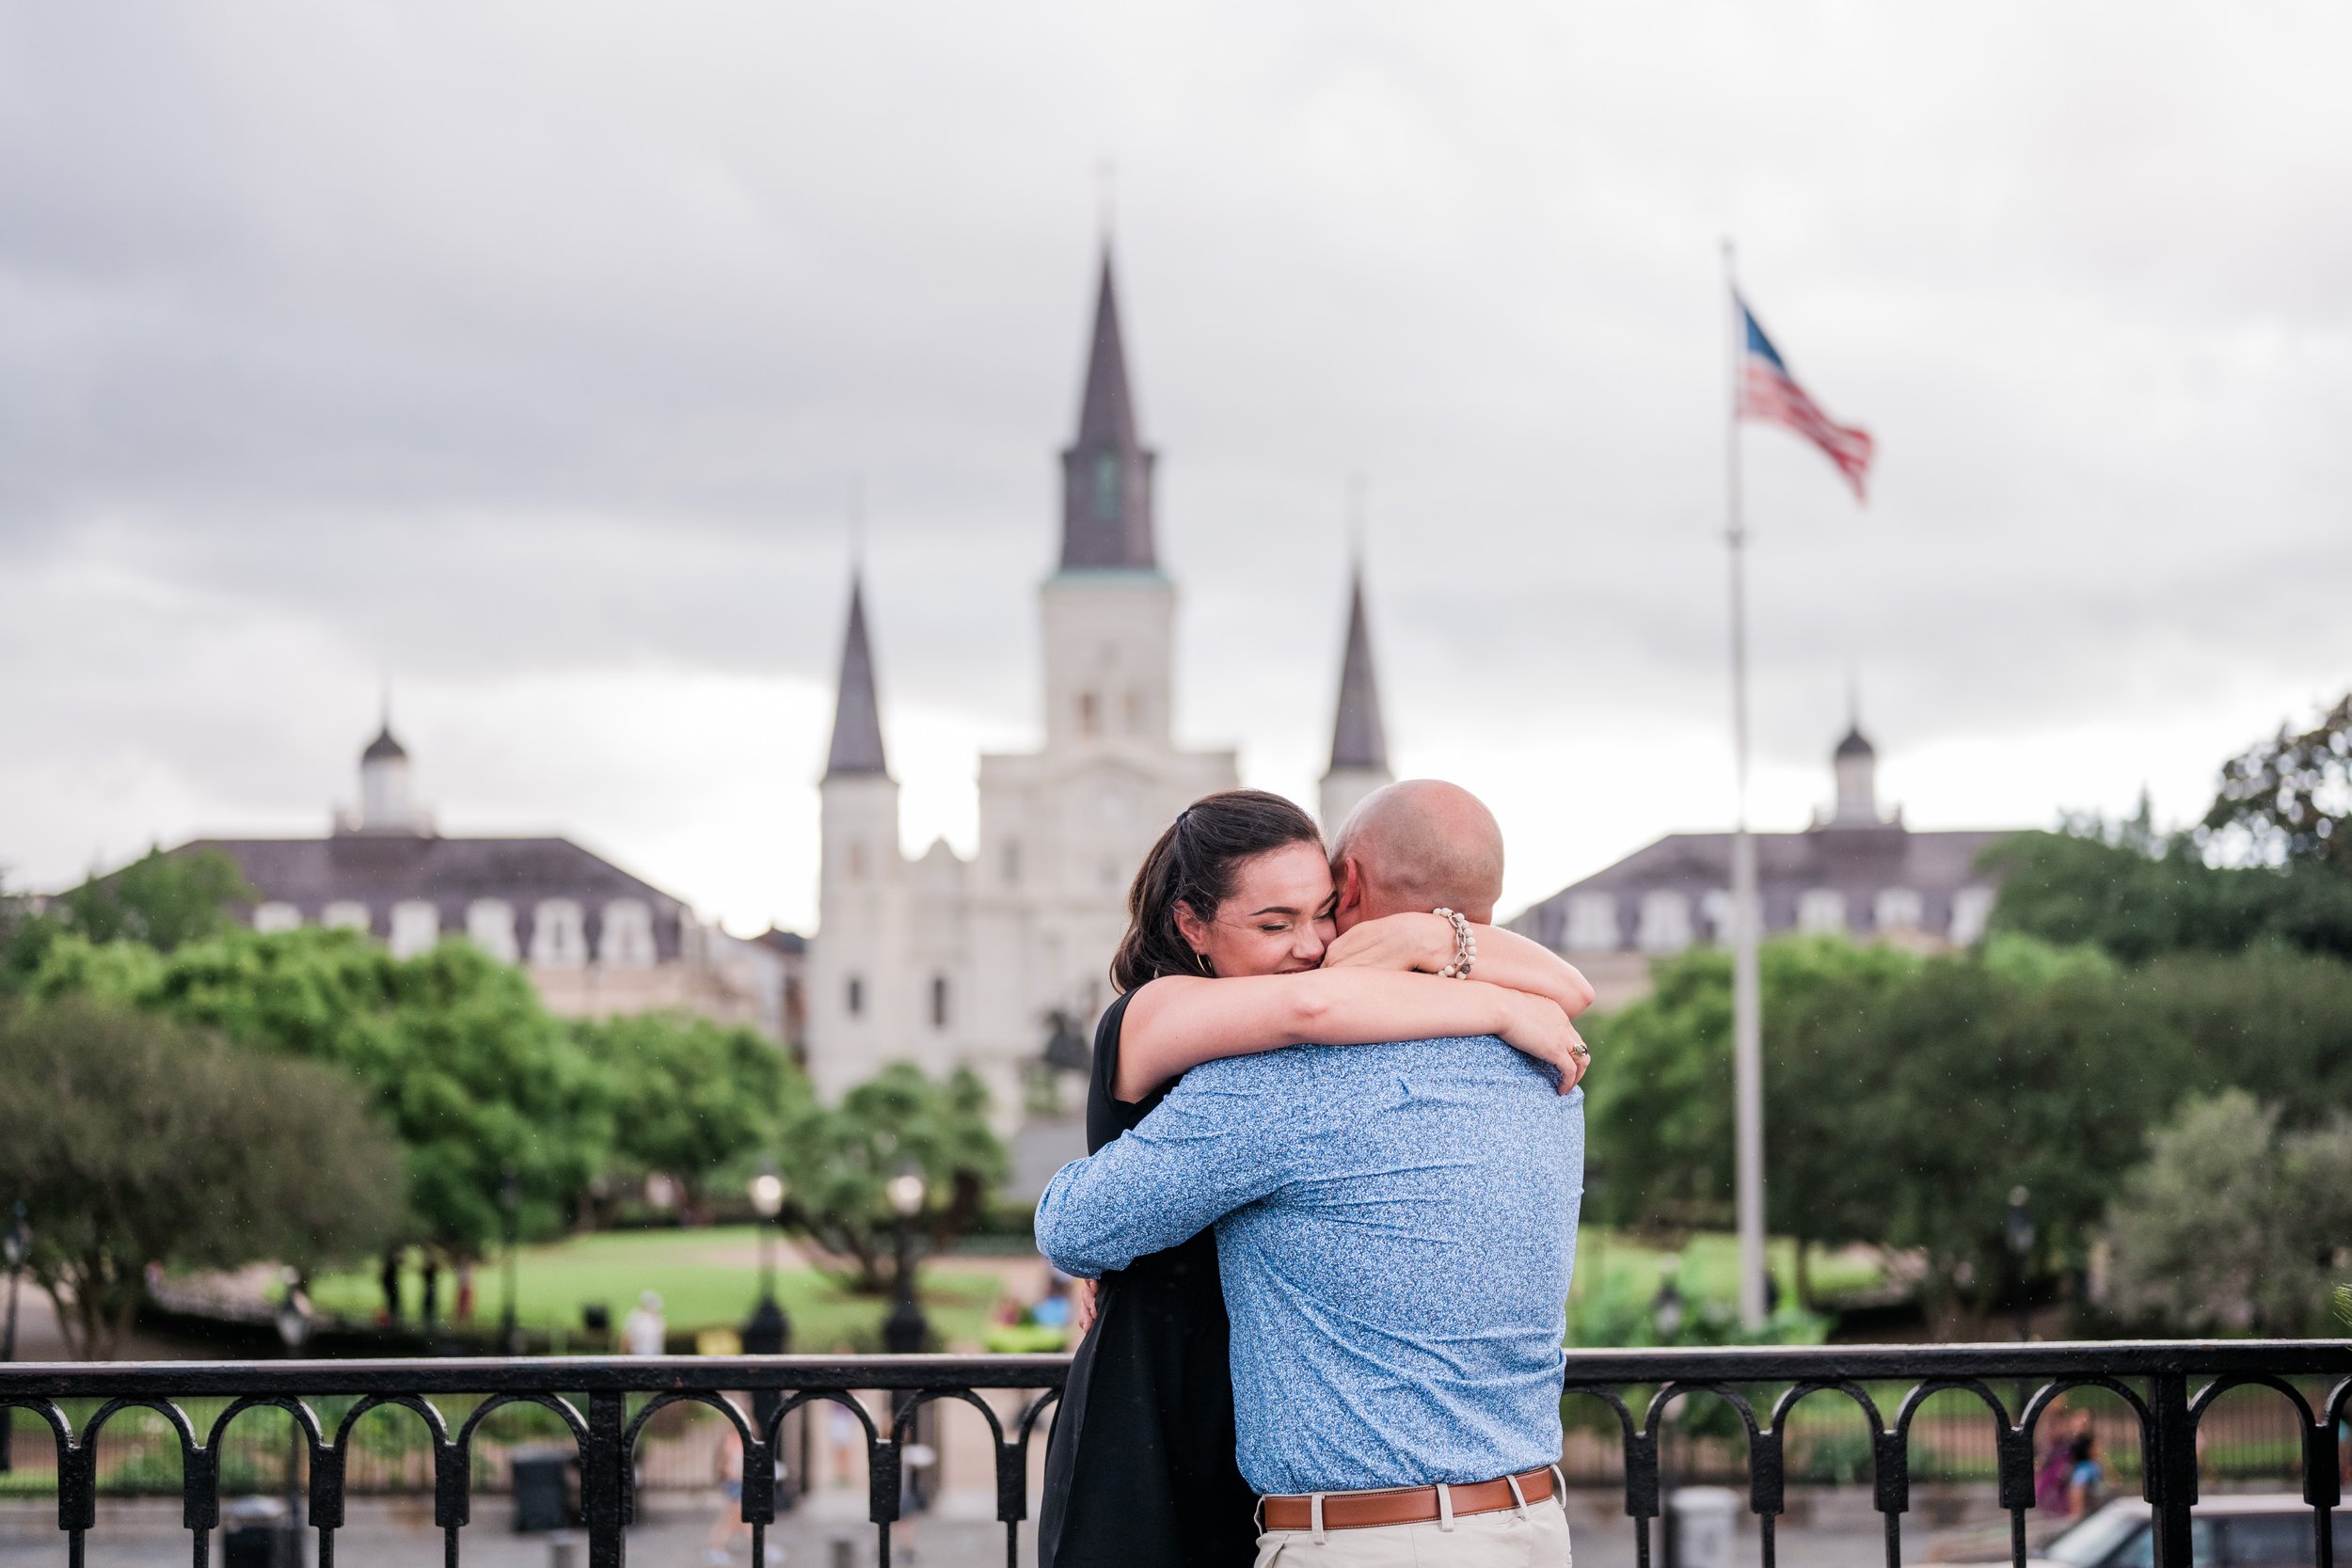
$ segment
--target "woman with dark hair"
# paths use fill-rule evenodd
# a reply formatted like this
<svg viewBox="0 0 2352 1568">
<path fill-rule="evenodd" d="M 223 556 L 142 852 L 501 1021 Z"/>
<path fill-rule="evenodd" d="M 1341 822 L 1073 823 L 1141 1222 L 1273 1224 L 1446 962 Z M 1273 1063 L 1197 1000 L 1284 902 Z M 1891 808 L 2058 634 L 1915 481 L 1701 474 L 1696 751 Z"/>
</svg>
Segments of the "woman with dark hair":
<svg viewBox="0 0 2352 1568">
<path fill-rule="evenodd" d="M 1295 804 L 1267 792 L 1232 789 L 1194 801 L 1156 841 L 1129 890 L 1130 927 L 1111 966 L 1118 995 L 1098 1024 L 1087 1121 L 1090 1152 L 1137 1125 L 1187 1069 L 1213 1059 L 1304 1044 L 1340 1045 L 1489 1033 L 1562 1069 L 1562 1093 L 1573 1088 L 1584 1063 L 1570 1020 L 1592 997 L 1581 976 L 1547 949 L 1516 935 L 1475 926 L 1478 980 L 1371 967 L 1318 968 L 1333 937 L 1334 884 L 1319 829 Z M 1237 1467 L 1227 1320 L 1213 1229 L 1101 1280 L 1050 1438 L 1038 1544 L 1040 1568 L 1167 1568 L 1250 1563 L 1256 1553 L 1255 1495 Z"/>
</svg>

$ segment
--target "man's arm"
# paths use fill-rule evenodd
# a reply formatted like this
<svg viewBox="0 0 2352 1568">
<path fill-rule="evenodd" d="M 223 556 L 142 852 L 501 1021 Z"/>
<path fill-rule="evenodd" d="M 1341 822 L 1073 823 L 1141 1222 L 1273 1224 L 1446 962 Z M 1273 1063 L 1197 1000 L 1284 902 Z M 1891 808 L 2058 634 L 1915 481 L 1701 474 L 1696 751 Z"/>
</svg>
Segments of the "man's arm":
<svg viewBox="0 0 2352 1568">
<path fill-rule="evenodd" d="M 1277 1088 L 1295 1071 L 1289 1060 L 1256 1056 L 1208 1064 L 1190 1072 L 1142 1122 L 1090 1157 L 1068 1164 L 1056 1175 L 1039 1202 L 1034 1229 L 1039 1250 L 1065 1273 L 1087 1278 L 1125 1267 L 1136 1258 L 1175 1246 L 1234 1210 L 1279 1187 L 1287 1177 L 1290 1152 L 1301 1129 L 1283 1126 L 1296 1117 Z"/>
</svg>

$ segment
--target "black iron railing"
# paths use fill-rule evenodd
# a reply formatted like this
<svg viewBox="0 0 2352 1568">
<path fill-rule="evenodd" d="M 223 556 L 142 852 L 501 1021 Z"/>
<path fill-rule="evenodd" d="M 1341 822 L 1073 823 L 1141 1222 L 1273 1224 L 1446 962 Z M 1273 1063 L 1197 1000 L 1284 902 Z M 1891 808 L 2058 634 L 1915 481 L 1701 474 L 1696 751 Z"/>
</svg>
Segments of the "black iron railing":
<svg viewBox="0 0 2352 1568">
<path fill-rule="evenodd" d="M 647 1424 L 663 1409 L 699 1403 L 731 1425 L 742 1448 L 740 1517 L 751 1527 L 755 1564 L 782 1501 L 775 1460 L 799 1412 L 826 1404 L 847 1412 L 864 1447 L 867 1515 L 890 1561 L 890 1528 L 907 1502 L 907 1453 L 927 1408 L 946 1401 L 978 1410 L 986 1424 L 1009 1565 L 1019 1563 L 1021 1523 L 1029 1513 L 1034 1454 L 1069 1368 L 1066 1356 L 445 1359 L 425 1361 L 57 1364 L 0 1367 L 0 1404 L 31 1412 L 54 1448 L 57 1523 L 81 1564 L 85 1534 L 97 1524 L 99 1439 L 125 1411 L 152 1411 L 177 1442 L 183 1523 L 201 1568 L 235 1477 L 224 1477 L 223 1434 L 240 1413 L 263 1406 L 288 1411 L 306 1474 L 309 1526 L 317 1532 L 319 1568 L 331 1568 L 355 1455 L 354 1428 L 372 1409 L 405 1410 L 428 1443 L 435 1520 L 455 1568 L 478 1479 L 478 1444 L 486 1419 L 516 1406 L 548 1413 L 541 1418 L 567 1436 L 576 1465 L 588 1568 L 622 1568 Z M 2352 1405 L 2352 1341 L 2092 1342 L 2045 1345 L 1813 1347 L 1571 1353 L 1564 1399 L 1572 1421 L 1597 1412 L 1621 1451 L 1624 1509 L 1635 1523 L 1636 1562 L 1649 1568 L 1653 1531 L 1673 1480 L 1691 1480 L 1676 1457 L 1695 1410 L 1709 1406 L 1743 1463 L 1765 1568 L 1774 1568 L 1774 1528 L 1795 1476 L 1809 1475 L 1797 1407 L 1817 1395 L 1850 1404 L 1883 1518 L 1887 1562 L 1900 1562 L 1922 1417 L 1931 1401 L 1973 1399 L 1991 1435 L 1997 1502 L 2010 1514 L 2010 1547 L 2024 1561 L 2037 1457 L 2051 1402 L 2070 1390 L 2095 1390 L 2112 1402 L 2152 1511 L 2157 1568 L 2190 1568 L 2190 1514 L 2199 1496 L 2199 1426 L 2235 1389 L 2264 1389 L 2280 1402 L 2300 1451 L 2301 1497 L 2314 1512 L 2314 1561 L 2333 1568 L 2331 1513 L 2341 1500 L 2337 1424 Z M 21 1465 L 37 1433 L 19 1427 Z M 188 1410 L 220 1407 L 200 1428 Z"/>
</svg>

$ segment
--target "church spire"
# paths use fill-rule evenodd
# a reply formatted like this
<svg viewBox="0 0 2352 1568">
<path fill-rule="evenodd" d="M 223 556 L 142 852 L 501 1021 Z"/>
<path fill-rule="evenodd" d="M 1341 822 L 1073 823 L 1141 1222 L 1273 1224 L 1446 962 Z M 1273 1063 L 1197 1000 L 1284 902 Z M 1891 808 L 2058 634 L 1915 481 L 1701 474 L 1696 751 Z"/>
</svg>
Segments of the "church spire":
<svg viewBox="0 0 2352 1568">
<path fill-rule="evenodd" d="M 877 693 L 863 600 L 862 575 L 853 573 L 849 615 L 840 666 L 836 708 L 825 779 L 850 775 L 886 775 L 887 771 L 879 720 Z"/>
<path fill-rule="evenodd" d="M 1119 318 L 1110 251 L 1106 243 L 1103 253 L 1094 321 L 1076 437 L 1064 453 L 1064 533 L 1060 567 L 1155 570 L 1152 526 L 1151 483 L 1154 455 L 1142 446 L 1136 418 Z"/>
<path fill-rule="evenodd" d="M 1348 619 L 1330 758 L 1331 772 L 1350 769 L 1388 773 L 1390 765 L 1366 618 L 1360 565 L 1352 574 Z"/>
</svg>

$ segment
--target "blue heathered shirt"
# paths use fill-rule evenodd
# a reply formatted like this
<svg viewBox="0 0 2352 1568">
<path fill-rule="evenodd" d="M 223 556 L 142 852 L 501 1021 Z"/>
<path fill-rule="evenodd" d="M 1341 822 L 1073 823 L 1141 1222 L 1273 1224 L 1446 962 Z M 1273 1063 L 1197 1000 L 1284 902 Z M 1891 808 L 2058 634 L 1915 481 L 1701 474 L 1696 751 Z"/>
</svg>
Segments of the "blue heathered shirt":
<svg viewBox="0 0 2352 1568">
<path fill-rule="evenodd" d="M 1489 1036 L 1351 1047 L 1297 1047 L 1195 1067 L 1138 1127 L 1057 1173 L 1039 1203 L 1035 1228 L 1040 1250 L 1067 1272 L 1091 1277 L 1179 1243 L 1214 1222 L 1229 1313 L 1240 1470 L 1261 1494 L 1290 1494 L 1482 1481 L 1557 1462 L 1565 1318 L 1583 1178 L 1582 1091 L 1558 1096 L 1554 1073 Z"/>
</svg>

